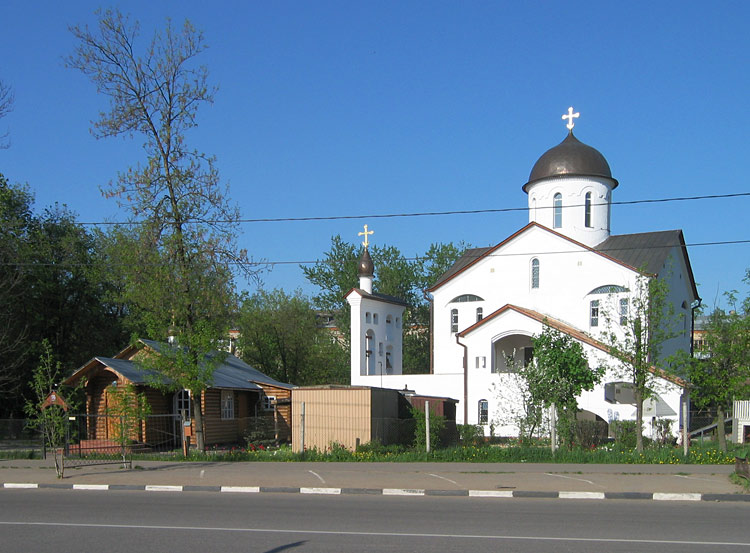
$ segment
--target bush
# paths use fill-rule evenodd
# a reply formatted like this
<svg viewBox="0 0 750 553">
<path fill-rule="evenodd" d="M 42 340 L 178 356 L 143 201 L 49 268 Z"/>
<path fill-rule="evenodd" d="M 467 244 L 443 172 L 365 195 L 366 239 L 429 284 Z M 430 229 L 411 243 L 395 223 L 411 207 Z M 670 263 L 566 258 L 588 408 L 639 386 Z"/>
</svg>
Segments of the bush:
<svg viewBox="0 0 750 553">
<path fill-rule="evenodd" d="M 575 430 L 576 440 L 579 445 L 586 449 L 592 449 L 601 445 L 607 441 L 607 424 L 602 421 L 581 420 L 576 422 Z"/>
<path fill-rule="evenodd" d="M 244 437 L 247 444 L 248 448 L 254 450 L 262 446 L 264 448 L 271 448 L 278 445 L 275 439 L 274 422 L 272 418 L 262 416 L 252 418 L 248 421 Z"/>
<path fill-rule="evenodd" d="M 614 435 L 615 442 L 618 446 L 626 448 L 635 448 L 637 441 L 636 429 L 637 421 L 612 421 L 611 425 Z"/>
<path fill-rule="evenodd" d="M 482 427 L 478 425 L 467 424 L 457 425 L 460 443 L 460 444 L 465 446 L 470 445 L 481 445 L 485 443 L 484 435 Z"/>
<path fill-rule="evenodd" d="M 415 422 L 414 439 L 413 444 L 415 449 L 424 451 L 426 448 L 426 429 L 425 412 L 412 407 L 411 412 Z M 434 452 L 440 445 L 440 438 L 445 426 L 445 417 L 438 415 L 430 410 L 430 450 Z"/>
<path fill-rule="evenodd" d="M 654 426 L 657 445 L 663 446 L 668 445 L 674 445 L 676 441 L 671 432 L 672 422 L 670 419 L 659 418 L 654 421 Z"/>
</svg>

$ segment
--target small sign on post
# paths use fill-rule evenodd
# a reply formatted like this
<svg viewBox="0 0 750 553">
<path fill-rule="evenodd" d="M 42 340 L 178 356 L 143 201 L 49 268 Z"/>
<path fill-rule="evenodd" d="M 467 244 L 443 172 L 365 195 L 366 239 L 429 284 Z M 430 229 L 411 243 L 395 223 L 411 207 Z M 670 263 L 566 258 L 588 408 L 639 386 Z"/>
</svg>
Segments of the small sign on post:
<svg viewBox="0 0 750 553">
<path fill-rule="evenodd" d="M 55 405 L 60 407 L 66 412 L 68 411 L 68 407 L 66 403 L 60 394 L 54 391 L 49 394 L 45 400 L 42 405 L 43 410 L 51 406 Z"/>
</svg>

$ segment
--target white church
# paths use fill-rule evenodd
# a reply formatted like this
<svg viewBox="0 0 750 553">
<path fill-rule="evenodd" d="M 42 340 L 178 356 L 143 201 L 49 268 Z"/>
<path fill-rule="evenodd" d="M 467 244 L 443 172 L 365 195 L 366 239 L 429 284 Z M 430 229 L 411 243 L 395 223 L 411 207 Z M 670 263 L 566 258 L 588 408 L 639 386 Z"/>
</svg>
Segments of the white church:
<svg viewBox="0 0 750 553">
<path fill-rule="evenodd" d="M 492 247 L 468 249 L 459 260 L 428 289 L 432 303 L 430 374 L 402 375 L 402 318 L 406 305 L 402 300 L 372 292 L 375 267 L 367 250 L 369 232 L 365 226 L 364 253 L 359 265 L 359 285 L 345 296 L 351 307 L 351 384 L 413 391 L 419 394 L 458 399 L 456 422 L 482 425 L 486 435 L 517 436 L 518 397 L 515 365 L 532 359 L 531 339 L 549 325 L 581 343 L 592 367 L 608 367 L 600 385 L 578 398 L 580 419 L 610 421 L 636 419 L 636 410 L 631 389 L 603 340 L 603 331 L 618 331 L 619 317 L 627 318 L 633 294 L 643 279 L 654 278 L 667 282 L 670 302 L 679 320 L 676 336 L 662 346 L 663 359 L 679 350 L 690 351 L 693 309 L 700 302 L 681 229 L 623 235 L 611 234 L 611 202 L 619 181 L 612 177 L 608 162 L 599 151 L 579 141 L 573 134 L 575 116 L 571 107 L 563 118 L 567 119 L 568 137 L 545 153 L 536 161 L 522 190 L 528 195 L 528 224 Z M 682 424 L 682 403 L 688 401 L 684 381 L 655 370 L 655 395 L 644 404 L 644 431 L 648 436 L 650 424 L 656 417 L 670 419 L 675 436 Z"/>
</svg>

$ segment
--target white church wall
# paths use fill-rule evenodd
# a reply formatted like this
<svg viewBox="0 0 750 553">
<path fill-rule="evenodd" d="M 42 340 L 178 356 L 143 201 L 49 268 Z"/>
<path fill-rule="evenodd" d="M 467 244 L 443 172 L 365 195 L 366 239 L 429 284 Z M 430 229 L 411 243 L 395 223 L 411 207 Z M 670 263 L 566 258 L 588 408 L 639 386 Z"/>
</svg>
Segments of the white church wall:
<svg viewBox="0 0 750 553">
<path fill-rule="evenodd" d="M 632 288 L 636 273 L 630 269 L 572 243 L 543 229 L 533 226 L 507 244 L 434 291 L 435 373 L 441 372 L 441 359 L 455 364 L 456 356 L 461 354 L 451 331 L 451 309 L 458 309 L 459 320 L 458 331 L 464 330 L 476 322 L 475 308 L 482 307 L 484 318 L 507 303 L 530 308 L 597 335 L 604 331 L 603 316 L 598 327 L 591 327 L 589 293 L 598 286 L 613 284 Z M 531 264 L 533 259 L 539 259 L 539 287 L 532 289 Z M 484 302 L 451 303 L 453 299 L 464 294 L 474 294 L 483 298 Z"/>
<path fill-rule="evenodd" d="M 539 181 L 528 187 L 529 215 L 529 222 L 536 222 L 561 233 L 575 240 L 592 247 L 606 239 L 610 233 L 610 201 L 613 182 L 607 179 L 592 177 L 568 177 L 564 179 L 556 178 Z M 555 217 L 554 196 L 561 193 L 562 206 L 559 212 L 560 227 L 555 227 Z M 590 226 L 586 227 L 586 193 L 591 193 Z"/>
<path fill-rule="evenodd" d="M 403 306 L 361 296 L 356 290 L 347 297 L 351 307 L 351 368 L 352 378 L 361 374 L 377 375 L 382 374 L 401 374 L 402 368 Z"/>
</svg>

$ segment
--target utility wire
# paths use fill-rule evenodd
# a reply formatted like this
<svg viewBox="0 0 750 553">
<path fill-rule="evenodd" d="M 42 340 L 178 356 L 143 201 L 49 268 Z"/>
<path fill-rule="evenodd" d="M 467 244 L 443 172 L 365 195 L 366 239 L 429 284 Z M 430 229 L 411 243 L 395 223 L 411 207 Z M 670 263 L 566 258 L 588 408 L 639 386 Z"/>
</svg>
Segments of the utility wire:
<svg viewBox="0 0 750 553">
<path fill-rule="evenodd" d="M 474 257 L 502 257 L 535 256 L 569 254 L 577 254 L 589 252 L 607 254 L 614 251 L 657 249 L 680 247 L 683 245 L 679 243 L 650 246 L 642 246 L 627 248 L 620 247 L 611 249 L 584 249 L 553 251 L 544 251 L 516 253 L 497 253 L 487 254 L 479 253 Z M 254 266 L 296 265 L 333 264 L 344 263 L 350 260 L 338 259 L 331 259 L 327 260 L 303 260 L 271 261 L 266 260 L 252 261 L 242 264 Z M 1 262 L 0 266 L 33 267 L 47 267 L 51 266 L 63 268 L 67 267 L 90 266 L 94 263 L 53 263 L 33 262 L 25 263 Z M 706 242 L 686 243 L 684 247 L 698 247 L 727 245 L 750 244 L 750 239 L 745 240 L 735 240 Z M 405 261 L 416 261 L 426 259 L 424 256 L 402 257 Z M 238 265 L 240 262 L 232 262 L 228 265 Z M 489 246 L 481 249 L 487 249 L 495 246 Z"/>
<path fill-rule="evenodd" d="M 227 224 L 234 223 L 239 224 L 262 223 L 297 222 L 326 221 L 362 219 L 404 218 L 415 217 L 459 215 L 488 214 L 528 211 L 529 207 L 521 207 L 486 209 L 419 212 L 403 213 L 346 215 L 330 216 L 291 217 L 271 218 L 257 218 L 230 220 L 220 220 L 188 221 L 184 223 L 219 224 Z M 741 193 L 721 194 L 636 200 L 608 202 L 612 205 L 628 205 L 718 199 L 724 199 L 750 196 L 750 192 Z M 144 224 L 140 221 L 128 222 L 114 222 L 101 221 L 97 222 L 84 222 L 78 223 L 85 226 L 101 226 L 134 225 Z M 583 206 L 583 204 L 562 205 L 564 209 Z M 552 205 L 538 208 L 539 209 L 553 209 Z"/>
</svg>

